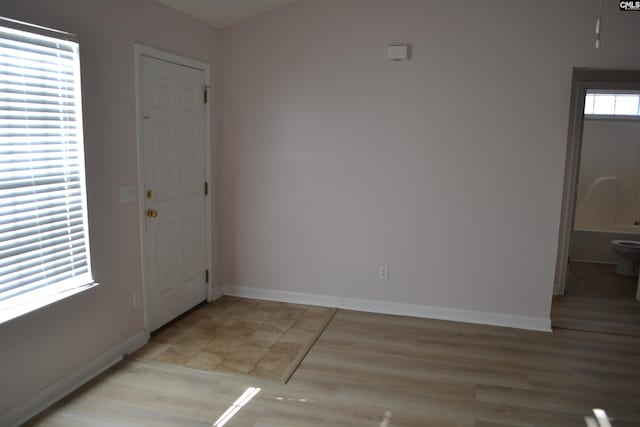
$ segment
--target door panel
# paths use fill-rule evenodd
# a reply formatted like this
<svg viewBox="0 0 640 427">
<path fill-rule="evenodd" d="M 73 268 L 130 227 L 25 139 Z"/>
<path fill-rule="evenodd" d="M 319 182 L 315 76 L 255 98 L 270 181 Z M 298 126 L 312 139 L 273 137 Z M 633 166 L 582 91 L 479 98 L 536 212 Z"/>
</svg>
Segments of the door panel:
<svg viewBox="0 0 640 427">
<path fill-rule="evenodd" d="M 188 113 L 192 113 L 197 112 L 197 105 L 200 100 L 199 95 L 203 92 L 194 90 L 194 88 L 190 86 L 181 86 L 179 89 L 179 96 L 177 108 L 182 112 Z"/>
<path fill-rule="evenodd" d="M 198 176 L 198 171 L 192 166 L 199 161 L 198 157 L 199 151 L 196 143 L 196 139 L 195 135 L 196 131 L 192 126 L 181 126 L 179 139 L 180 141 L 179 147 L 180 149 L 179 158 L 181 162 L 180 168 L 182 172 L 180 176 L 180 187 L 179 191 L 182 196 L 194 195 L 198 193 L 199 188 L 203 185 L 203 181 L 202 177 Z"/>
<path fill-rule="evenodd" d="M 153 163 L 148 166 L 154 169 L 151 175 L 145 172 L 145 176 L 149 176 L 150 180 L 149 185 L 153 185 L 153 198 L 157 201 L 167 200 L 171 198 L 173 175 L 171 160 L 172 160 L 172 141 L 171 126 L 166 123 L 152 123 L 153 127 L 153 139 L 149 148 L 149 152 L 152 156 Z M 147 185 L 147 189 L 152 188 Z"/>
<path fill-rule="evenodd" d="M 202 98 L 204 76 L 203 71 L 144 56 L 141 60 L 142 79 L 143 149 L 144 178 L 145 192 L 150 191 L 151 197 L 145 199 L 145 211 L 157 212 L 157 216 L 146 216 L 146 254 L 145 259 L 147 310 L 150 330 L 154 330 L 206 299 L 205 271 L 206 267 L 205 214 L 205 198 L 204 189 L 205 175 L 204 106 Z"/>
<path fill-rule="evenodd" d="M 174 239 L 174 235 L 171 223 L 166 222 L 154 225 L 154 229 L 152 245 L 155 249 L 152 253 L 156 259 L 168 260 L 170 262 L 158 263 L 156 269 L 157 273 L 156 278 L 158 295 L 163 296 L 172 291 L 174 282 L 173 275 L 174 271 L 172 261 L 173 257 Z"/>
<path fill-rule="evenodd" d="M 183 267 L 182 278 L 183 283 L 186 283 L 194 279 L 200 272 L 197 270 L 198 266 L 198 262 L 197 262 L 199 254 L 195 252 L 198 246 L 197 241 L 198 237 L 197 218 L 190 216 L 183 217 L 182 226 L 183 227 L 182 234 L 184 243 L 183 246 L 182 263 Z"/>
</svg>

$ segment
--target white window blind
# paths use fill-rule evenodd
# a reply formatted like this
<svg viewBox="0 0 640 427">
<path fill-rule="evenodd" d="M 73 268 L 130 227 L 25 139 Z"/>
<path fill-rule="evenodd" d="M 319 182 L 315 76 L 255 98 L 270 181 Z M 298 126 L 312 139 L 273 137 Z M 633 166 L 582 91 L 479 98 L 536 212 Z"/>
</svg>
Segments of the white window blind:
<svg viewBox="0 0 640 427">
<path fill-rule="evenodd" d="M 77 292 L 93 283 L 90 264 L 85 187 L 79 57 L 78 45 L 75 41 L 16 28 L 0 22 L 0 323 L 7 320 Z"/>
</svg>

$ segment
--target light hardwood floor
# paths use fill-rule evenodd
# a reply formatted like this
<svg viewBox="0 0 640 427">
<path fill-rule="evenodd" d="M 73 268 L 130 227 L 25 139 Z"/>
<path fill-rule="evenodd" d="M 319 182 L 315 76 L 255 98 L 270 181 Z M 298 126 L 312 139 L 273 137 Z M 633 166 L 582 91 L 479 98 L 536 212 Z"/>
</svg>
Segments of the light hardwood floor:
<svg viewBox="0 0 640 427">
<path fill-rule="evenodd" d="M 640 338 L 560 330 L 549 333 L 340 310 L 287 385 L 275 382 L 134 361 L 122 362 L 31 422 L 35 426 L 210 426 L 250 387 L 260 387 L 260 391 L 227 422 L 226 426 L 284 427 L 289 426 L 473 426 L 482 427 L 527 426 L 583 426 L 593 407 L 604 408 L 613 420 L 613 426 L 640 426 Z"/>
</svg>

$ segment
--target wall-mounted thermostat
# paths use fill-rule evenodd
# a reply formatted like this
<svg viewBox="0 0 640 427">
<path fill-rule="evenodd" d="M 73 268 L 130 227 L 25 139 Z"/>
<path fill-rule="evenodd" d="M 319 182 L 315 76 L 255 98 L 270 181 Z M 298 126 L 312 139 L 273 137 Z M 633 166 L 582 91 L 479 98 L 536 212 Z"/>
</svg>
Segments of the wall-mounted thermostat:
<svg viewBox="0 0 640 427">
<path fill-rule="evenodd" d="M 387 56 L 389 60 L 396 61 L 406 61 L 410 59 L 410 51 L 411 46 L 407 44 L 394 44 L 387 46 Z"/>
</svg>

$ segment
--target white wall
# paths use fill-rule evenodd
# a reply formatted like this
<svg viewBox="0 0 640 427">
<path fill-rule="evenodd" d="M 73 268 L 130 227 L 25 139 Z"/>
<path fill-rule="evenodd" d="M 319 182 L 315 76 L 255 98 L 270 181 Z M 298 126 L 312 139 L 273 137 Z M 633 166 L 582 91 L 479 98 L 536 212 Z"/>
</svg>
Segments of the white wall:
<svg viewBox="0 0 640 427">
<path fill-rule="evenodd" d="M 216 32 L 209 27 L 150 0 L 47 0 L 3 0 L 0 4 L 0 15 L 76 33 L 80 38 L 90 230 L 93 268 L 99 287 L 0 326 L 0 417 L 58 381 L 117 346 L 143 329 L 143 314 L 141 309 L 132 309 L 132 293 L 141 291 L 141 261 L 139 239 L 140 220 L 136 204 L 119 205 L 119 186 L 137 183 L 136 130 L 134 64 L 134 43 L 138 42 L 210 63 L 216 73 Z"/>
<path fill-rule="evenodd" d="M 640 68 L 640 57 L 630 41 L 640 39 L 640 14 L 618 12 L 617 2 L 605 2 L 601 49 L 594 49 L 594 28 L 597 4 L 580 0 L 521 2 L 494 0 L 460 2 L 411 0 L 306 0 L 235 26 L 223 31 L 222 132 L 220 154 L 221 182 L 221 243 L 223 283 L 236 286 L 462 309 L 549 319 L 558 236 L 572 67 Z M 392 64 L 384 58 L 387 43 L 406 42 L 413 44 L 413 60 Z M 377 280 L 378 265 L 390 266 L 391 281 Z"/>
<path fill-rule="evenodd" d="M 616 196 L 612 207 L 613 224 L 624 224 L 631 225 L 640 218 L 640 121 L 620 120 L 598 120 L 585 120 L 584 124 L 577 195 L 577 206 L 581 206 L 592 183 L 601 177 L 617 177 Z M 596 223 L 603 225 L 607 221 L 594 219 Z M 583 228 L 580 223 L 576 221 L 576 227 Z M 598 227 L 607 230 L 607 228 Z"/>
<path fill-rule="evenodd" d="M 610 264 L 616 264 L 623 259 L 610 248 L 610 242 L 613 240 L 640 240 L 640 226 L 637 230 L 623 231 L 624 230 L 615 231 L 611 230 L 605 231 L 579 230 L 572 230 L 570 244 L 569 257 L 572 261 L 601 263 Z"/>
</svg>

